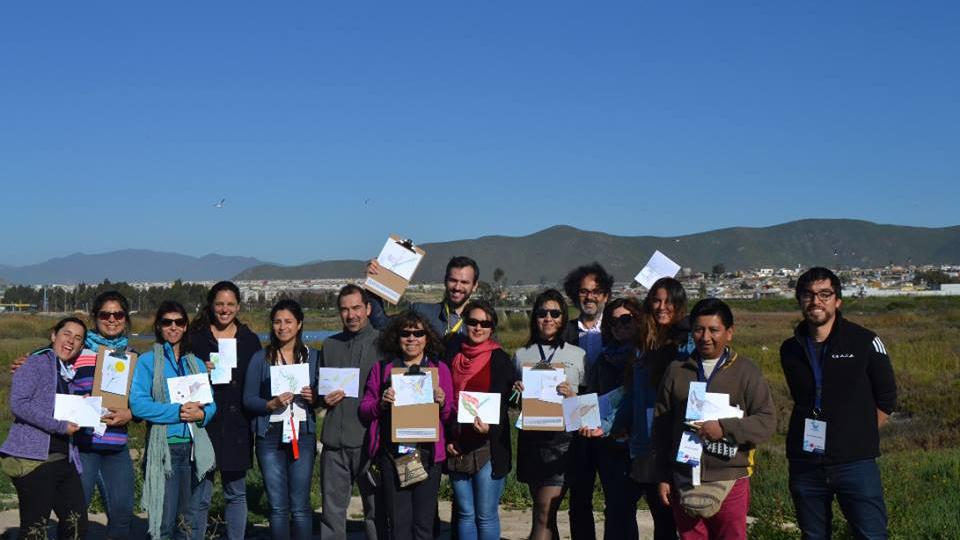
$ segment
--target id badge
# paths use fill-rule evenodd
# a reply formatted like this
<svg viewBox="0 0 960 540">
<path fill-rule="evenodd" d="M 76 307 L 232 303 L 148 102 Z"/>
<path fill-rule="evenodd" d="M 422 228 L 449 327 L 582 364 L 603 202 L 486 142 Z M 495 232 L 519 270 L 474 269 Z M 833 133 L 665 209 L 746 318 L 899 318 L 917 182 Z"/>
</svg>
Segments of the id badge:
<svg viewBox="0 0 960 540">
<path fill-rule="evenodd" d="M 684 431 L 678 448 L 678 452 L 675 461 L 693 466 L 699 465 L 703 450 L 703 446 L 699 437 L 694 432 Z"/>
<path fill-rule="evenodd" d="M 289 415 L 286 420 L 282 423 L 283 427 L 282 436 L 282 443 L 291 443 L 296 437 L 297 439 L 294 429 L 299 429 L 299 421 L 295 420 L 291 423 L 291 418 Z"/>
<path fill-rule="evenodd" d="M 823 454 L 825 451 L 826 435 L 826 422 L 809 418 L 806 418 L 803 439 L 803 450 L 810 453 Z"/>
</svg>

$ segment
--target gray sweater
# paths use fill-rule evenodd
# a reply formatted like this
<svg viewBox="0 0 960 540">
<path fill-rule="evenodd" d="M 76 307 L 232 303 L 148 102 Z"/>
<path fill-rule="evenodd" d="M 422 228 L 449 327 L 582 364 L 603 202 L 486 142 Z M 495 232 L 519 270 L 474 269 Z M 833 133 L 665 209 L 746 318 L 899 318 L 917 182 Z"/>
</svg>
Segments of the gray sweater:
<svg viewBox="0 0 960 540">
<path fill-rule="evenodd" d="M 550 358 L 553 352 L 550 364 L 564 367 L 566 381 L 579 392 L 579 387 L 586 385 L 584 363 L 585 351 L 579 347 L 568 343 L 562 343 L 561 347 L 555 350 L 547 345 L 543 346 L 545 357 Z M 535 344 L 530 346 L 519 349 L 515 353 L 514 358 L 517 380 L 522 377 L 522 367 L 535 365 L 541 361 L 539 347 Z"/>
<path fill-rule="evenodd" d="M 355 333 L 345 331 L 332 336 L 325 340 L 318 361 L 318 367 L 343 368 L 355 367 L 360 369 L 360 387 L 362 392 L 372 367 L 379 359 L 380 354 L 376 345 L 381 333 L 370 324 L 366 327 Z M 358 413 L 360 398 L 346 397 L 336 405 L 327 409 L 321 397 L 319 404 L 326 408 L 321 435 L 321 441 L 325 447 L 336 448 L 360 448 L 363 444 L 366 428 L 361 424 Z"/>
</svg>

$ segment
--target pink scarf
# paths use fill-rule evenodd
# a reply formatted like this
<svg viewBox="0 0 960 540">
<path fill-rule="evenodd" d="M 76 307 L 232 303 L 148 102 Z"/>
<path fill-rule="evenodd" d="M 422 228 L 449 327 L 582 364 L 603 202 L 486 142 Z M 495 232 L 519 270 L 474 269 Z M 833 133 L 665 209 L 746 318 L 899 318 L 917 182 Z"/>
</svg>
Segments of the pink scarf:
<svg viewBox="0 0 960 540">
<path fill-rule="evenodd" d="M 455 393 L 454 397 L 455 401 L 459 399 L 459 393 L 466 388 L 468 382 L 484 370 L 488 366 L 493 351 L 502 348 L 499 344 L 491 339 L 489 339 L 479 344 L 475 345 L 468 341 L 464 341 L 451 363 L 453 384 Z M 487 383 L 489 387 L 489 370 Z"/>
</svg>

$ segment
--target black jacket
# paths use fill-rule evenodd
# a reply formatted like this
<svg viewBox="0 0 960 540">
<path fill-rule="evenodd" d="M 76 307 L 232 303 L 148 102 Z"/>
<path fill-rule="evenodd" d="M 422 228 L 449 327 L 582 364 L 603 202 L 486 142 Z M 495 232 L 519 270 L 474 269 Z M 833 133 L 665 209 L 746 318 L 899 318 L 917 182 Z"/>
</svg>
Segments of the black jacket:
<svg viewBox="0 0 960 540">
<path fill-rule="evenodd" d="M 515 378 L 515 368 L 512 360 L 503 349 L 498 349 L 491 352 L 490 367 L 490 393 L 501 393 L 500 410 L 500 421 L 498 425 L 490 424 L 489 435 L 491 452 L 492 474 L 493 478 L 501 478 L 507 475 L 512 467 L 511 434 L 508 412 L 509 400 Z M 455 414 L 447 428 L 447 442 L 455 442 L 461 429 L 473 429 L 469 424 L 457 424 Z M 470 448 L 461 448 L 461 451 L 470 451 Z"/>
<path fill-rule="evenodd" d="M 251 467 L 253 442 L 251 433 L 250 420 L 243 407 L 242 399 L 244 380 L 251 357 L 262 348 L 259 339 L 249 328 L 242 324 L 238 324 L 236 337 L 237 341 L 237 366 L 233 371 L 230 384 L 212 386 L 217 412 L 206 428 L 214 448 L 218 470 L 230 471 L 245 471 Z M 208 326 L 189 334 L 191 350 L 201 360 L 208 361 L 210 353 L 218 350 L 217 342 Z"/>
<path fill-rule="evenodd" d="M 880 453 L 876 409 L 891 414 L 896 407 L 896 387 L 893 369 L 884 344 L 874 333 L 843 318 L 838 311 L 833 328 L 825 343 L 826 349 L 823 365 L 822 402 L 820 418 L 827 423 L 826 450 L 822 455 L 804 451 L 802 445 L 805 419 L 813 417 L 815 382 L 806 345 L 809 334 L 807 325 L 801 322 L 794 335 L 783 343 L 780 350 L 781 363 L 794 403 L 787 434 L 786 451 L 789 460 L 829 464 L 841 463 L 877 457 Z"/>
</svg>

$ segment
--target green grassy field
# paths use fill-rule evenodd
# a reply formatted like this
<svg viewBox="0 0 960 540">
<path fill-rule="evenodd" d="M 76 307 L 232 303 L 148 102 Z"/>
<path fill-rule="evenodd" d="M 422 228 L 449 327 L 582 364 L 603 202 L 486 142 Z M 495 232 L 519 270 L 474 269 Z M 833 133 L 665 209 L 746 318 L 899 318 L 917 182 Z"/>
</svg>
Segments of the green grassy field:
<svg viewBox="0 0 960 540">
<path fill-rule="evenodd" d="M 877 331 L 890 351 L 897 377 L 899 396 L 898 419 L 883 429 L 881 465 L 892 538 L 960 538 L 960 298 L 897 298 L 893 299 L 848 299 L 844 304 L 846 317 Z M 800 317 L 792 302 L 780 300 L 734 303 L 737 321 L 734 346 L 761 366 L 772 388 L 779 415 L 777 436 L 759 450 L 757 471 L 752 482 L 751 515 L 758 518 L 751 530 L 751 538 L 799 538 L 798 532 L 790 527 L 794 514 L 787 487 L 787 464 L 784 458 L 783 441 L 791 404 L 779 365 L 778 351 L 781 341 L 789 335 Z M 54 320 L 36 315 L 4 315 L 0 317 L 0 402 L 7 403 L 10 383 L 7 366 L 12 358 L 44 344 Z M 258 470 L 252 469 L 248 476 L 248 497 L 252 520 L 265 521 L 268 507 Z M 503 320 L 498 337 L 510 353 L 525 340 L 526 320 Z M 526 508 L 530 503 L 525 484 L 519 484 L 510 474 L 502 502 L 506 506 Z M 310 313 L 306 327 L 336 329 L 337 321 L 334 313 Z M 6 477 L 0 477 L 0 496 L 15 505 L 14 490 Z M 266 313 L 255 312 L 244 316 L 257 330 L 266 330 Z M 4 436 L 12 419 L 6 405 L 0 408 L 0 436 Z M 143 447 L 143 425 L 136 425 L 131 429 L 133 447 Z M 836 538 L 848 538 L 838 507 L 835 513 Z M 134 320 L 134 331 L 149 331 L 150 320 Z M 214 513 L 222 509 L 222 498 L 219 492 L 214 497 Z M 601 510 L 603 498 L 597 481 L 596 508 Z M 445 483 L 441 494 L 450 497 L 449 487 Z M 142 350 L 148 341 L 135 343 Z M 320 503 L 315 489 L 313 503 Z"/>
</svg>

